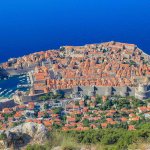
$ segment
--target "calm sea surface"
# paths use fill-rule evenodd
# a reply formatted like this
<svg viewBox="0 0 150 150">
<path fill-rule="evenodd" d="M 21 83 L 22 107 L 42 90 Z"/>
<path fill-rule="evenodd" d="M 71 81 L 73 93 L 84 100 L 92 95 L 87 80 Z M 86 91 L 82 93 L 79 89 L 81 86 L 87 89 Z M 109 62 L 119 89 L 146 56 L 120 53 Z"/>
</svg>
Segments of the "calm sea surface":
<svg viewBox="0 0 150 150">
<path fill-rule="evenodd" d="M 37 51 L 51 49 L 60 47 L 62 45 L 83 45 L 87 43 L 97 43 L 112 40 L 137 44 L 141 49 L 150 54 L 150 0 L 4 0 L 0 2 L 0 62 L 6 61 L 9 57 L 16 57 L 20 56 Z"/>
</svg>

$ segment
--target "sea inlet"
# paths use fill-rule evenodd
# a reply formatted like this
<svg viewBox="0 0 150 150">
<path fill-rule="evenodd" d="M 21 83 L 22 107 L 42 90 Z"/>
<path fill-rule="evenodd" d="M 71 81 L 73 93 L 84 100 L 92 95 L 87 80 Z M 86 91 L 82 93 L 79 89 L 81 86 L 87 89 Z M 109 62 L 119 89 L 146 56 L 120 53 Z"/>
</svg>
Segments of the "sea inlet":
<svg viewBox="0 0 150 150">
<path fill-rule="evenodd" d="M 18 75 L 10 77 L 9 78 L 4 80 L 0 80 L 0 99 L 5 99 L 10 98 L 14 95 L 16 91 L 23 91 L 25 92 L 29 90 L 30 80 L 28 75 L 24 74 L 22 75 Z"/>
</svg>

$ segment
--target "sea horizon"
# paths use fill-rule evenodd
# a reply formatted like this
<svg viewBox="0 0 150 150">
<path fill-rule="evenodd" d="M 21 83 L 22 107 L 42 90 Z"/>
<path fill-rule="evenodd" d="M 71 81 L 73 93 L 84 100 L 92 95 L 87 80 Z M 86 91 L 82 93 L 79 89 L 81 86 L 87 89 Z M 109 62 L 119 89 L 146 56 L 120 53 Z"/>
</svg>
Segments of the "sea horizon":
<svg viewBox="0 0 150 150">
<path fill-rule="evenodd" d="M 77 45 L 81 46 L 86 44 L 101 43 L 101 42 L 114 41 L 135 44 L 142 50 L 146 53 L 150 55 L 150 50 L 149 46 L 150 40 L 150 11 L 149 7 L 150 5 L 150 1 L 148 0 L 141 1 L 131 0 L 122 1 L 118 0 L 108 0 L 104 1 L 94 0 L 94 2 L 90 0 L 85 1 L 75 0 L 77 1 L 71 0 L 62 1 L 56 0 L 45 0 L 44 2 L 36 0 L 30 1 L 21 1 L 17 0 L 11 1 L 9 0 L 7 1 L 0 2 L 0 63 L 7 61 L 9 58 L 20 57 L 32 53 L 39 51 L 43 51 L 50 49 L 57 49 L 61 46 L 66 45 Z"/>
<path fill-rule="evenodd" d="M 73 44 L 75 45 L 69 45 L 71 44 L 66 45 L 68 44 L 64 45 L 61 45 L 55 48 L 51 48 L 45 49 L 37 50 L 30 52 L 30 51 L 24 54 L 20 55 L 16 55 L 16 57 L 8 57 L 5 61 L 1 61 L 0 59 L 0 64 L 1 64 L 8 61 L 8 60 L 12 58 L 16 58 L 23 57 L 23 56 L 32 54 L 38 52 L 52 50 L 59 50 L 60 47 L 65 46 L 82 46 L 90 44 L 98 44 L 108 42 L 114 41 L 112 39 L 111 41 L 107 41 L 92 43 L 87 43 L 80 45 L 76 44 L 78 45 Z M 133 43 L 127 43 L 130 44 L 134 44 L 145 53 L 145 54 L 150 55 L 150 52 L 148 51 L 146 51 L 140 48 L 137 44 Z M 126 43 L 128 42 L 125 42 L 121 41 L 123 42 L 117 41 L 114 42 Z"/>
</svg>

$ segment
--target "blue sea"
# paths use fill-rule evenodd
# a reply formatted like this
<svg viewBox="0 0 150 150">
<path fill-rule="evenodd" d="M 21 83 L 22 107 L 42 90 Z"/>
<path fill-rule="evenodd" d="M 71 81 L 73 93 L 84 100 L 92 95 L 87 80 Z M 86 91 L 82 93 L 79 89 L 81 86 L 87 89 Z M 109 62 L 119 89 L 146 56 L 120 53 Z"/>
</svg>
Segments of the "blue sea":
<svg viewBox="0 0 150 150">
<path fill-rule="evenodd" d="M 16 57 L 31 53 L 37 51 L 51 49 L 56 49 L 63 45 L 83 45 L 87 43 L 96 43 L 108 41 L 118 41 L 132 43 L 136 44 L 147 53 L 150 53 L 150 0 L 1 0 L 0 3 L 0 62 L 4 62 L 11 57 Z"/>
</svg>

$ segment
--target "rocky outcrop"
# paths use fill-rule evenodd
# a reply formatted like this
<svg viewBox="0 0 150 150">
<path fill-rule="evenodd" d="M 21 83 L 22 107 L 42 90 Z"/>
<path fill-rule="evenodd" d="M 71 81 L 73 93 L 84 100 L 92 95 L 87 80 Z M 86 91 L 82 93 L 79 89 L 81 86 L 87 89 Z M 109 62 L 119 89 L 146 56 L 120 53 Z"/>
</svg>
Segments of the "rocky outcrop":
<svg viewBox="0 0 150 150">
<path fill-rule="evenodd" d="M 47 139 L 47 131 L 44 125 L 40 124 L 32 123 L 26 123 L 22 124 L 13 128 L 7 130 L 5 133 L 7 136 L 6 141 L 5 139 L 5 143 L 6 147 L 11 147 L 13 144 L 13 147 L 17 148 L 18 147 L 24 147 L 28 144 L 30 143 L 31 145 L 32 143 L 43 144 Z"/>
</svg>

